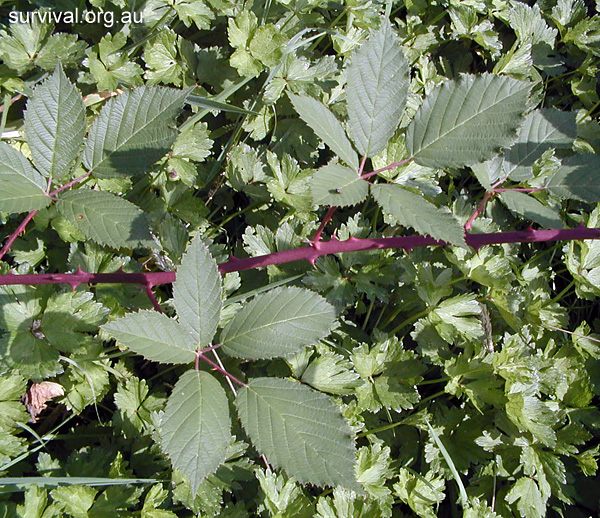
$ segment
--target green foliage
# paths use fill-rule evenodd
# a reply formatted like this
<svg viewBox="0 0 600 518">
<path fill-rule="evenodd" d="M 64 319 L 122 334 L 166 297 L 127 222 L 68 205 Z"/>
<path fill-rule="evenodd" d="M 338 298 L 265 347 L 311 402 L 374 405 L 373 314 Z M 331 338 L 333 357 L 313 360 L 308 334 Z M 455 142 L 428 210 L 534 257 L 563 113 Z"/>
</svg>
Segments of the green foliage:
<svg viewBox="0 0 600 518">
<path fill-rule="evenodd" d="M 150 360 L 165 363 L 186 364 L 194 361 L 196 345 L 183 326 L 174 320 L 153 311 L 144 310 L 137 313 L 131 313 L 115 321 L 106 324 L 103 328 L 110 335 L 136 353 L 141 355 Z"/>
<path fill-rule="evenodd" d="M 530 85 L 505 77 L 483 74 L 479 76 L 465 75 L 455 81 L 450 81 L 436 88 L 419 109 L 407 130 L 407 149 L 417 163 L 430 167 L 458 167 L 475 164 L 489 158 L 502 147 L 507 147 L 515 141 L 515 132 L 522 122 L 521 117 L 527 107 Z"/>
<path fill-rule="evenodd" d="M 102 244 L 118 248 L 122 247 L 133 248 L 140 246 L 153 247 L 154 245 L 149 229 L 149 224 L 146 214 L 130 202 L 107 192 L 80 189 L 62 194 L 57 205 L 59 212 L 80 231 L 98 244 Z"/>
<path fill-rule="evenodd" d="M 317 171 L 313 176 L 311 182 L 311 191 L 314 202 L 318 205 L 326 205 L 343 207 L 356 204 L 362 201 L 367 197 L 368 191 L 368 184 L 360 178 L 355 171 L 339 164 L 328 164 Z"/>
<path fill-rule="evenodd" d="M 0 142 L 0 209 L 4 212 L 17 213 L 40 209 L 49 205 L 51 201 L 46 192 L 47 183 L 39 172 L 35 170 L 23 155 L 5 143 Z"/>
<path fill-rule="evenodd" d="M 190 334 L 198 345 L 202 346 L 210 344 L 215 333 L 222 302 L 221 278 L 216 264 L 209 251 L 198 236 L 192 243 L 183 257 L 176 281 L 173 285 L 174 299 L 173 303 L 179 318 L 179 322 L 186 332 Z"/>
<path fill-rule="evenodd" d="M 342 125 L 328 108 L 318 101 L 309 97 L 305 97 L 291 94 L 289 96 L 296 111 L 300 116 L 331 149 L 338 156 L 347 164 L 357 171 L 359 165 L 358 157 L 346 135 L 345 131 Z"/>
<path fill-rule="evenodd" d="M 45 177 L 59 179 L 69 174 L 83 144 L 85 129 L 85 109 L 79 93 L 74 85 L 70 83 L 59 65 L 51 77 L 43 83 L 37 86 L 25 113 L 25 125 L 27 129 L 27 139 L 31 152 L 34 165 Z"/>
<path fill-rule="evenodd" d="M 426 234 L 438 239 L 447 241 L 458 246 L 466 246 L 464 239 L 464 229 L 451 213 L 445 212 L 423 198 L 397 185 L 373 185 L 372 190 L 375 199 L 385 212 L 391 216 L 397 224 L 412 227 L 422 234 Z"/>
<path fill-rule="evenodd" d="M 83 165 L 98 178 L 127 176 L 145 172 L 170 149 L 177 135 L 176 130 L 171 127 L 174 119 L 180 111 L 189 91 L 179 91 L 156 87 L 152 88 L 144 86 L 131 91 L 127 91 L 115 98 L 109 100 L 91 126 L 86 142 L 83 154 Z"/>
<path fill-rule="evenodd" d="M 258 451 L 264 453 L 276 467 L 280 467 L 301 482 L 310 482 L 317 485 L 339 485 L 352 489 L 360 489 L 354 477 L 355 449 L 350 429 L 334 403 L 326 396 L 299 383 L 275 378 L 256 378 L 240 391 L 236 399 L 236 404 L 242 424 Z"/>
<path fill-rule="evenodd" d="M 174 467 L 180 470 L 190 481 L 192 492 L 196 493 L 202 480 L 215 471 L 226 459 L 228 446 L 231 438 L 230 431 L 231 426 L 226 395 L 222 387 L 212 376 L 205 372 L 187 371 L 179 380 L 174 387 L 158 426 L 161 439 L 161 447 L 170 459 Z"/>
<path fill-rule="evenodd" d="M 542 1 L 390 2 L 291 0 L 240 3 L 229 0 L 91 0 L 78 8 L 114 16 L 114 25 L 73 23 L 48 16 L 69 13 L 78 2 L 12 1 L 0 7 L 0 246 L 17 239 L 0 252 L 0 274 L 45 274 L 49 283 L 71 271 L 70 285 L 9 285 L 10 275 L 0 280 L 0 516 L 31 518 L 129 516 L 145 518 L 262 516 L 340 518 L 409 516 L 524 517 L 597 516 L 600 327 L 596 310 L 600 287 L 599 240 L 536 243 L 524 241 L 468 248 L 468 233 L 507 233 L 542 227 L 560 239 L 560 229 L 600 228 L 599 168 L 598 3 L 575 0 Z M 453 246 L 377 250 L 382 238 L 407 237 L 417 245 L 427 235 Z M 114 283 L 81 285 L 78 269 L 110 275 Z M 321 255 L 329 240 L 339 249 L 371 241 L 371 250 Z M 270 253 L 281 262 L 231 273 L 249 256 L 256 266 Z M 330 218 L 319 242 L 313 238 L 326 213 Z M 170 281 L 144 284 L 148 271 Z M 17 12 L 36 14 L 25 24 L 13 19 Z M 35 210 L 25 230 L 18 226 Z"/>
<path fill-rule="evenodd" d="M 362 155 L 371 157 L 382 151 L 398 126 L 406 101 L 409 82 L 409 67 L 398 38 L 387 21 L 382 22 L 381 26 L 353 55 L 347 73 L 347 91 L 349 124 L 350 132 L 357 147 Z"/>
</svg>

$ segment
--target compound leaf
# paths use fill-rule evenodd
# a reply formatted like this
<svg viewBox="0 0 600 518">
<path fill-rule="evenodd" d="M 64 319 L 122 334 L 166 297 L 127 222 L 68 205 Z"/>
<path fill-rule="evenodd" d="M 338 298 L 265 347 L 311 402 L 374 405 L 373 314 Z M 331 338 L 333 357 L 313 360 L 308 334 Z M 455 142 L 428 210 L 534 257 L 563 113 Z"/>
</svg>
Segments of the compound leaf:
<svg viewBox="0 0 600 518">
<path fill-rule="evenodd" d="M 368 183 L 359 176 L 356 171 L 339 164 L 328 164 L 318 170 L 313 176 L 311 180 L 311 192 L 315 203 L 319 205 L 335 206 L 342 207 L 356 204 L 364 200 L 368 194 Z"/>
<path fill-rule="evenodd" d="M 124 247 L 133 248 L 139 246 L 154 247 L 155 244 L 150 233 L 147 217 L 138 207 L 126 200 L 106 192 L 83 189 L 79 189 L 63 193 L 57 204 L 59 211 L 89 238 L 98 243 L 116 248 Z"/>
<path fill-rule="evenodd" d="M 586 154 L 582 155 L 577 155 L 564 159 L 559 170 L 551 179 L 548 186 L 550 190 L 558 196 L 564 198 L 572 198 L 588 202 L 596 202 L 600 201 L 600 191 L 599 187 L 600 169 L 600 156 L 596 154 Z"/>
<path fill-rule="evenodd" d="M 152 361 L 163 363 L 184 364 L 194 362 L 196 345 L 188 332 L 178 323 L 165 315 L 152 310 L 143 310 L 136 313 L 130 313 L 112 322 L 105 324 L 102 329 L 124 346 Z"/>
<path fill-rule="evenodd" d="M 46 193 L 47 182 L 41 174 L 36 171 L 22 153 L 5 143 L 0 142 L 0 212 L 16 213 L 25 212 L 41 209 L 49 205 L 51 200 Z"/>
<path fill-rule="evenodd" d="M 222 349 L 231 356 L 250 359 L 263 359 L 284 356 L 297 351 L 304 347 L 315 343 L 329 333 L 333 326 L 336 317 L 334 307 L 318 294 L 306 289 L 291 287 L 282 287 L 259 295 L 237 313 L 221 333 Z"/>
<path fill-rule="evenodd" d="M 86 126 L 85 119 L 85 108 L 80 94 L 77 89 L 68 79 L 59 64 L 52 76 L 35 88 L 33 96 L 28 103 L 25 115 L 25 131 L 33 162 L 39 171 L 45 176 L 57 179 L 68 175 L 74 163 L 83 144 Z"/>
<path fill-rule="evenodd" d="M 302 483 L 310 483 L 320 486 L 341 486 L 361 492 L 355 478 L 354 469 L 356 452 L 350 429 L 337 407 L 329 397 L 297 382 L 276 378 L 257 378 L 251 380 L 238 394 L 235 402 L 242 425 L 258 451 L 266 456 L 271 463 Z"/>
<path fill-rule="evenodd" d="M 173 467 L 179 470 L 189 479 L 193 494 L 196 493 L 203 479 L 214 472 L 226 459 L 227 451 L 231 438 L 231 424 L 227 396 L 218 381 L 207 372 L 190 370 L 181 376 L 168 400 L 165 410 L 160 419 L 159 430 L 162 448 L 172 462 Z"/>
<path fill-rule="evenodd" d="M 335 153 L 348 165 L 358 171 L 359 163 L 358 157 L 346 135 L 346 133 L 342 125 L 331 111 L 323 104 L 317 100 L 307 96 L 301 96 L 292 94 L 288 94 L 294 108 L 301 118 L 331 149 Z"/>
<path fill-rule="evenodd" d="M 406 141 L 409 152 L 418 164 L 434 168 L 457 167 L 474 164 L 490 158 L 501 148 L 509 146 L 516 140 L 516 131 L 522 121 L 522 116 L 527 107 L 531 85 L 508 77 L 484 74 L 479 76 L 463 75 L 456 81 L 449 81 L 438 87 L 426 98 L 407 130 Z"/>
<path fill-rule="evenodd" d="M 177 271 L 177 276 L 173 286 L 174 299 L 173 304 L 176 310 L 180 322 L 187 332 L 191 334 L 197 345 L 203 346 L 209 344 L 214 336 L 219 319 L 222 302 L 222 288 L 221 279 L 216 262 L 212 257 L 208 249 L 198 235 L 190 244 Z"/>
<path fill-rule="evenodd" d="M 175 119 L 181 110 L 190 90 L 177 90 L 165 87 L 143 86 L 133 90 L 127 91 L 108 101 L 92 125 L 84 150 L 83 160 L 85 167 L 97 177 L 113 177 L 134 175 L 145 172 L 159 159 L 168 152 L 177 136 L 177 130 L 173 127 Z"/>
<path fill-rule="evenodd" d="M 500 196 L 504 204 L 512 211 L 549 229 L 564 228 L 564 224 L 561 219 L 557 211 L 544 205 L 536 199 L 521 192 L 509 191 L 504 191 Z"/>
<path fill-rule="evenodd" d="M 534 177 L 532 168 L 534 161 L 541 157 L 544 151 L 552 147 L 571 146 L 577 135 L 575 112 L 565 112 L 553 109 L 542 109 L 531 112 L 525 119 L 523 125 L 519 131 L 517 140 L 505 154 L 503 166 L 504 176 L 508 176 L 515 181 L 523 181 Z"/>
<path fill-rule="evenodd" d="M 458 221 L 451 213 L 445 212 L 423 198 L 397 185 L 372 185 L 371 189 L 374 197 L 385 212 L 395 218 L 398 224 L 412 227 L 420 233 L 429 235 L 433 238 L 447 242 L 457 246 L 466 247 L 463 228 Z"/>
<path fill-rule="evenodd" d="M 370 36 L 366 42 L 354 53 L 347 74 L 347 98 L 350 134 L 361 154 L 370 157 L 376 155 L 383 150 L 399 125 L 406 102 L 409 84 L 409 65 L 399 41 L 388 21 L 383 21 L 379 30 Z"/>
</svg>

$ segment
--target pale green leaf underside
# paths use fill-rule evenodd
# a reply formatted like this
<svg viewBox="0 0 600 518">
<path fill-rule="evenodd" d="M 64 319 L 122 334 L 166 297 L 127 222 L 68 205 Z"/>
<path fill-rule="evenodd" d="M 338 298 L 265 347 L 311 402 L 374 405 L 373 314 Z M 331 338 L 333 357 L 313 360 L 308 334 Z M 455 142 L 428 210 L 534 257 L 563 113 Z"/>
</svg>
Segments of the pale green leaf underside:
<svg viewBox="0 0 600 518">
<path fill-rule="evenodd" d="M 49 205 L 51 200 L 45 192 L 47 181 L 31 165 L 24 155 L 7 144 L 0 141 L 0 212 L 14 213 L 27 212 L 43 208 Z"/>
<path fill-rule="evenodd" d="M 282 287 L 259 295 L 238 312 L 221 333 L 222 349 L 231 356 L 249 359 L 261 359 L 285 356 L 317 342 L 322 338 L 328 335 L 334 324 L 336 317 L 334 307 L 318 294 L 306 289 L 291 287 Z"/>
<path fill-rule="evenodd" d="M 106 192 L 83 189 L 79 189 L 63 193 L 57 205 L 60 212 L 89 238 L 98 243 L 116 248 L 124 247 L 133 248 L 140 246 L 151 247 L 156 246 L 150 234 L 147 217 L 138 207 L 128 201 Z"/>
<path fill-rule="evenodd" d="M 105 324 L 102 329 L 124 346 L 152 361 L 163 363 L 186 364 L 194 361 L 196 346 L 190 334 L 178 323 L 165 315 L 152 310 L 143 310 L 136 313 L 130 313 L 112 322 Z"/>
<path fill-rule="evenodd" d="M 397 185 L 372 185 L 371 190 L 375 199 L 385 212 L 394 218 L 398 224 L 411 227 L 421 234 L 427 234 L 434 238 L 458 246 L 467 247 L 464 237 L 464 229 L 453 215 L 443 211 L 422 197 L 407 190 Z"/>
<path fill-rule="evenodd" d="M 578 155 L 564 159 L 560 168 L 556 174 L 552 177 L 549 183 L 549 189 L 558 196 L 565 198 L 572 198 L 588 202 L 600 202 L 600 156 L 596 154 L 585 154 L 583 155 Z"/>
<path fill-rule="evenodd" d="M 565 112 L 553 109 L 534 110 L 526 117 L 522 126 L 519 131 L 517 140 L 505 154 L 503 166 L 504 176 L 508 176 L 515 181 L 524 181 L 533 177 L 533 163 L 542 156 L 543 152 L 552 147 L 558 147 L 571 146 L 577 134 L 575 112 Z"/>
<path fill-rule="evenodd" d="M 559 213 L 555 210 L 544 205 L 536 199 L 524 193 L 511 191 L 501 192 L 500 197 L 505 205 L 512 211 L 549 229 L 564 228 L 564 224 L 561 219 Z"/>
<path fill-rule="evenodd" d="M 356 171 L 339 164 L 328 164 L 319 169 L 313 176 L 311 180 L 311 192 L 315 204 L 319 205 L 336 206 L 341 207 L 353 205 L 362 201 L 368 196 L 368 183 L 359 176 Z"/>
<path fill-rule="evenodd" d="M 319 486 L 340 486 L 360 491 L 354 473 L 356 451 L 350 428 L 342 416 L 339 409 L 329 397 L 297 382 L 276 378 L 256 378 L 249 381 L 248 386 L 241 389 L 235 401 L 242 424 L 256 449 L 267 457 L 268 461 L 302 483 L 310 483 Z"/>
<path fill-rule="evenodd" d="M 406 141 L 409 152 L 416 162 L 424 166 L 440 168 L 472 165 L 490 158 L 502 148 L 510 146 L 516 140 L 516 131 L 522 121 L 522 116 L 527 107 L 529 92 L 532 85 L 508 77 L 485 74 L 480 76 L 462 75 L 458 81 L 449 81 L 438 87 L 426 98 L 407 130 Z"/>
<path fill-rule="evenodd" d="M 85 116 L 85 108 L 80 94 L 75 86 L 71 84 L 59 65 L 52 76 L 36 88 L 32 97 L 28 103 L 25 115 L 25 131 L 33 162 L 39 171 L 46 176 L 58 179 L 67 175 L 73 166 L 84 141 L 84 136 L 86 127 Z"/>
<path fill-rule="evenodd" d="M 209 345 L 216 331 L 222 304 L 222 288 L 221 277 L 216 263 L 208 249 L 199 236 L 196 236 L 190 244 L 177 271 L 176 280 L 173 285 L 174 298 L 173 303 L 180 323 L 192 336 L 197 345 L 204 346 Z"/>
<path fill-rule="evenodd" d="M 109 100 L 93 123 L 85 146 L 83 158 L 85 167 L 97 177 L 129 176 L 145 172 L 159 159 L 169 151 L 177 135 L 177 130 L 173 127 L 176 116 L 180 113 L 189 90 L 177 90 L 163 87 L 144 86 L 128 91 Z"/>
<path fill-rule="evenodd" d="M 167 455 L 176 469 L 180 470 L 189 480 L 194 495 L 203 479 L 214 472 L 226 459 L 228 446 L 231 439 L 231 424 L 227 396 L 218 381 L 207 372 L 190 370 L 183 374 L 175 386 L 160 420 L 159 431 L 162 449 Z"/>
<path fill-rule="evenodd" d="M 346 135 L 346 133 L 342 125 L 331 111 L 323 104 L 317 100 L 307 96 L 303 96 L 288 94 L 294 108 L 301 118 L 331 149 L 336 154 L 348 165 L 358 171 L 359 163 L 358 157 Z"/>
<path fill-rule="evenodd" d="M 349 121 L 349 130 L 356 146 L 362 155 L 371 157 L 383 150 L 399 125 L 405 107 L 409 84 L 409 65 L 399 41 L 388 21 L 383 21 L 380 29 L 376 32 L 353 54 L 347 73 L 347 86 L 346 90 Z"/>
</svg>

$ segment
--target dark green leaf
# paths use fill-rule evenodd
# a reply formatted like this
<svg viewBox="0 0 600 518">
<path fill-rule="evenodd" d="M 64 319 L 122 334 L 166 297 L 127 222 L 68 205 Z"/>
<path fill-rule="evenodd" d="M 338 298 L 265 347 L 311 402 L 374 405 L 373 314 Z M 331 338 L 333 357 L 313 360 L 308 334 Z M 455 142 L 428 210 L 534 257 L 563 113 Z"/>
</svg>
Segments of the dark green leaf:
<svg viewBox="0 0 600 518">
<path fill-rule="evenodd" d="M 130 202 L 107 192 L 83 189 L 79 189 L 63 193 L 57 204 L 59 211 L 64 216 L 89 238 L 100 244 L 118 248 L 122 247 L 133 248 L 140 246 L 152 248 L 156 246 L 151 236 L 147 217 L 139 208 Z"/>
<path fill-rule="evenodd" d="M 560 168 L 556 174 L 550 180 L 548 186 L 551 191 L 559 197 L 568 199 L 572 198 L 588 202 L 600 202 L 600 156 L 596 154 L 585 154 L 583 155 L 578 155 L 564 159 Z"/>
<path fill-rule="evenodd" d="M 328 108 L 320 102 L 310 97 L 288 94 L 294 108 L 300 116 L 331 149 L 335 153 L 349 166 L 358 171 L 359 163 L 358 157 L 346 135 L 346 133 L 342 125 Z"/>
<path fill-rule="evenodd" d="M 559 213 L 555 210 L 543 204 L 533 197 L 524 193 L 513 191 L 506 191 L 501 193 L 500 197 L 507 207 L 518 214 L 547 228 L 564 228 L 564 224 L 561 219 Z"/>
<path fill-rule="evenodd" d="M 409 65 L 398 38 L 387 20 L 382 20 L 381 26 L 353 55 L 347 74 L 347 97 L 350 133 L 361 154 L 370 157 L 376 155 L 383 150 L 399 125 L 405 107 L 409 84 Z"/>
<path fill-rule="evenodd" d="M 177 130 L 172 126 L 191 90 L 178 90 L 161 87 L 143 86 L 134 90 L 127 91 L 116 97 L 109 100 L 93 123 L 85 146 L 83 158 L 85 167 L 97 177 L 109 177 L 128 176 L 146 172 L 154 163 L 168 152 L 177 136 Z"/>
<path fill-rule="evenodd" d="M 337 407 L 329 397 L 297 382 L 275 378 L 256 378 L 240 391 L 235 401 L 242 424 L 258 451 L 266 455 L 270 463 L 285 470 L 287 474 L 304 483 L 308 482 L 320 486 L 340 486 L 360 491 L 355 478 L 354 469 L 356 452 L 350 429 Z"/>
<path fill-rule="evenodd" d="M 293 287 L 282 287 L 257 296 L 232 318 L 221 334 L 222 349 L 231 356 L 250 359 L 260 359 L 284 356 L 297 351 L 304 347 L 315 343 L 322 338 L 328 335 L 335 321 L 335 310 L 323 297 L 309 290 Z"/>
<path fill-rule="evenodd" d="M 86 126 L 85 119 L 85 108 L 80 94 L 74 85 L 69 82 L 60 65 L 51 77 L 36 88 L 32 97 L 28 103 L 25 115 L 25 130 L 33 161 L 39 171 L 47 177 L 58 179 L 68 175 L 76 160 L 83 143 Z"/>
<path fill-rule="evenodd" d="M 397 185 L 372 185 L 371 190 L 375 199 L 387 214 L 391 215 L 399 225 L 412 227 L 420 233 L 429 235 L 433 238 L 459 246 L 467 247 L 464 237 L 464 229 L 452 214 L 441 210 L 421 196 L 415 194 Z"/>
<path fill-rule="evenodd" d="M 131 313 L 101 327 L 121 344 L 150 360 L 165 363 L 183 364 L 193 362 L 195 358 L 195 352 L 197 345 L 191 334 L 184 329 L 182 325 L 164 315 L 153 310 L 146 310 L 136 313 Z"/>
<path fill-rule="evenodd" d="M 503 147 L 510 146 L 516 139 L 516 130 L 522 122 L 522 116 L 528 106 L 528 101 L 531 85 L 508 77 L 485 74 L 479 76 L 463 75 L 458 80 L 449 81 L 438 87 L 426 98 L 407 130 L 406 141 L 409 152 L 416 162 L 424 166 L 442 168 L 472 165 L 490 158 Z"/>
<path fill-rule="evenodd" d="M 317 205 L 338 206 L 342 207 L 356 204 L 364 200 L 368 194 L 368 183 L 364 180 L 353 170 L 339 164 L 334 163 L 326 165 L 318 170 L 311 179 L 311 191 L 314 201 Z"/>
<path fill-rule="evenodd" d="M 231 425 L 227 397 L 224 390 L 214 377 L 205 372 L 190 370 L 183 374 L 175 386 L 160 421 L 159 430 L 162 448 L 168 456 L 174 467 L 180 470 L 190 481 L 192 493 L 196 493 L 203 479 L 214 472 L 226 459 L 227 451 L 231 438 Z"/>
<path fill-rule="evenodd" d="M 0 211 L 12 213 L 26 212 L 40 209 L 49 205 L 51 200 L 46 193 L 47 181 L 36 171 L 22 154 L 7 144 L 0 142 Z"/>
<path fill-rule="evenodd" d="M 222 305 L 222 294 L 221 277 L 216 263 L 199 235 L 190 244 L 177 271 L 177 278 L 173 285 L 174 298 L 173 303 L 181 325 L 190 335 L 197 346 L 205 346 L 210 344 L 216 330 Z"/>
</svg>

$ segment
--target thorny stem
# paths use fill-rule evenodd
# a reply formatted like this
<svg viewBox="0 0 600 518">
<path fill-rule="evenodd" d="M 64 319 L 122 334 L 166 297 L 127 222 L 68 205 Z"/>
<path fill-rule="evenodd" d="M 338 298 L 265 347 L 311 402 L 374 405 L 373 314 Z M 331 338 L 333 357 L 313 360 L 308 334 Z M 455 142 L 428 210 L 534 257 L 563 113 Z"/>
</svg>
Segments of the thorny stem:
<svg viewBox="0 0 600 518">
<path fill-rule="evenodd" d="M 148 282 L 145 286 L 145 290 L 147 295 L 149 299 L 153 305 L 154 309 L 160 313 L 164 313 L 153 291 L 153 286 L 149 283 Z"/>
<path fill-rule="evenodd" d="M 487 192 L 478 207 L 471 216 L 465 225 L 465 230 L 469 231 L 472 227 L 472 225 L 476 218 L 482 214 L 488 202 L 495 194 L 503 192 L 517 192 L 530 193 L 543 191 L 547 190 L 547 187 L 535 188 L 498 188 L 497 186 L 502 184 L 507 179 L 502 179 L 491 186 L 491 190 Z"/>
<path fill-rule="evenodd" d="M 39 211 L 35 210 L 28 214 L 17 228 L 9 237 L 7 241 L 0 251 L 0 261 L 4 256 L 10 249 L 12 245 L 17 238 L 25 229 L 28 224 Z"/>
<path fill-rule="evenodd" d="M 323 231 L 328 222 L 331 220 L 334 214 L 337 209 L 338 208 L 334 206 L 329 208 L 327 213 L 315 234 L 312 241 L 314 243 L 318 243 L 320 240 Z"/>
<path fill-rule="evenodd" d="M 221 368 L 225 370 L 225 368 L 216 350 L 213 349 L 212 352 L 217 362 Z M 230 378 L 226 376 L 226 380 L 235 397 L 237 397 L 237 392 Z"/>
<path fill-rule="evenodd" d="M 232 381 L 242 387 L 246 387 L 247 385 L 238 379 L 220 366 L 216 363 L 211 360 L 201 353 L 202 352 L 198 350 L 196 360 L 196 365 L 198 365 L 198 359 L 201 359 L 210 365 L 216 370 L 220 372 L 227 377 Z"/>
<path fill-rule="evenodd" d="M 464 228 L 468 232 L 472 227 L 473 223 L 480 214 L 484 211 L 488 201 L 494 194 L 494 192 L 486 192 L 485 196 L 477 208 L 470 217 L 466 223 Z"/>
<path fill-rule="evenodd" d="M 385 238 L 370 238 L 360 239 L 352 237 L 344 241 L 333 238 L 328 241 L 321 242 L 316 246 L 306 246 L 259 256 L 240 259 L 235 257 L 224 263 L 219 265 L 219 270 L 222 274 L 303 260 L 313 263 L 320 256 L 357 251 L 392 249 L 402 249 L 409 251 L 416 247 L 449 245 L 449 243 L 426 236 L 405 236 Z M 97 274 L 79 270 L 74 273 L 57 273 L 17 275 L 9 273 L 0 276 L 0 285 L 70 284 L 73 289 L 82 284 L 113 283 L 152 285 L 153 287 L 174 282 L 176 275 L 174 271 L 163 272 L 131 273 L 120 272 Z M 508 243 L 521 243 L 600 239 L 600 228 L 579 227 L 572 229 L 536 230 L 530 229 L 512 232 L 481 234 L 466 234 L 465 239 L 468 245 L 476 249 L 488 245 Z"/>
<path fill-rule="evenodd" d="M 387 166 L 366 174 L 362 174 L 361 177 L 363 179 L 367 179 L 378 174 L 387 170 L 393 169 L 407 164 L 412 160 L 412 156 L 408 158 L 399 162 L 396 162 L 391 164 Z"/>
<path fill-rule="evenodd" d="M 7 241 L 0 251 L 0 261 L 10 249 L 12 245 L 17 238 L 25 229 L 29 223 L 40 210 L 34 210 L 29 213 L 13 233 L 9 237 Z M 48 194 L 50 198 L 61 192 L 86 179 L 92 172 L 89 172 L 71 181 Z"/>
</svg>

